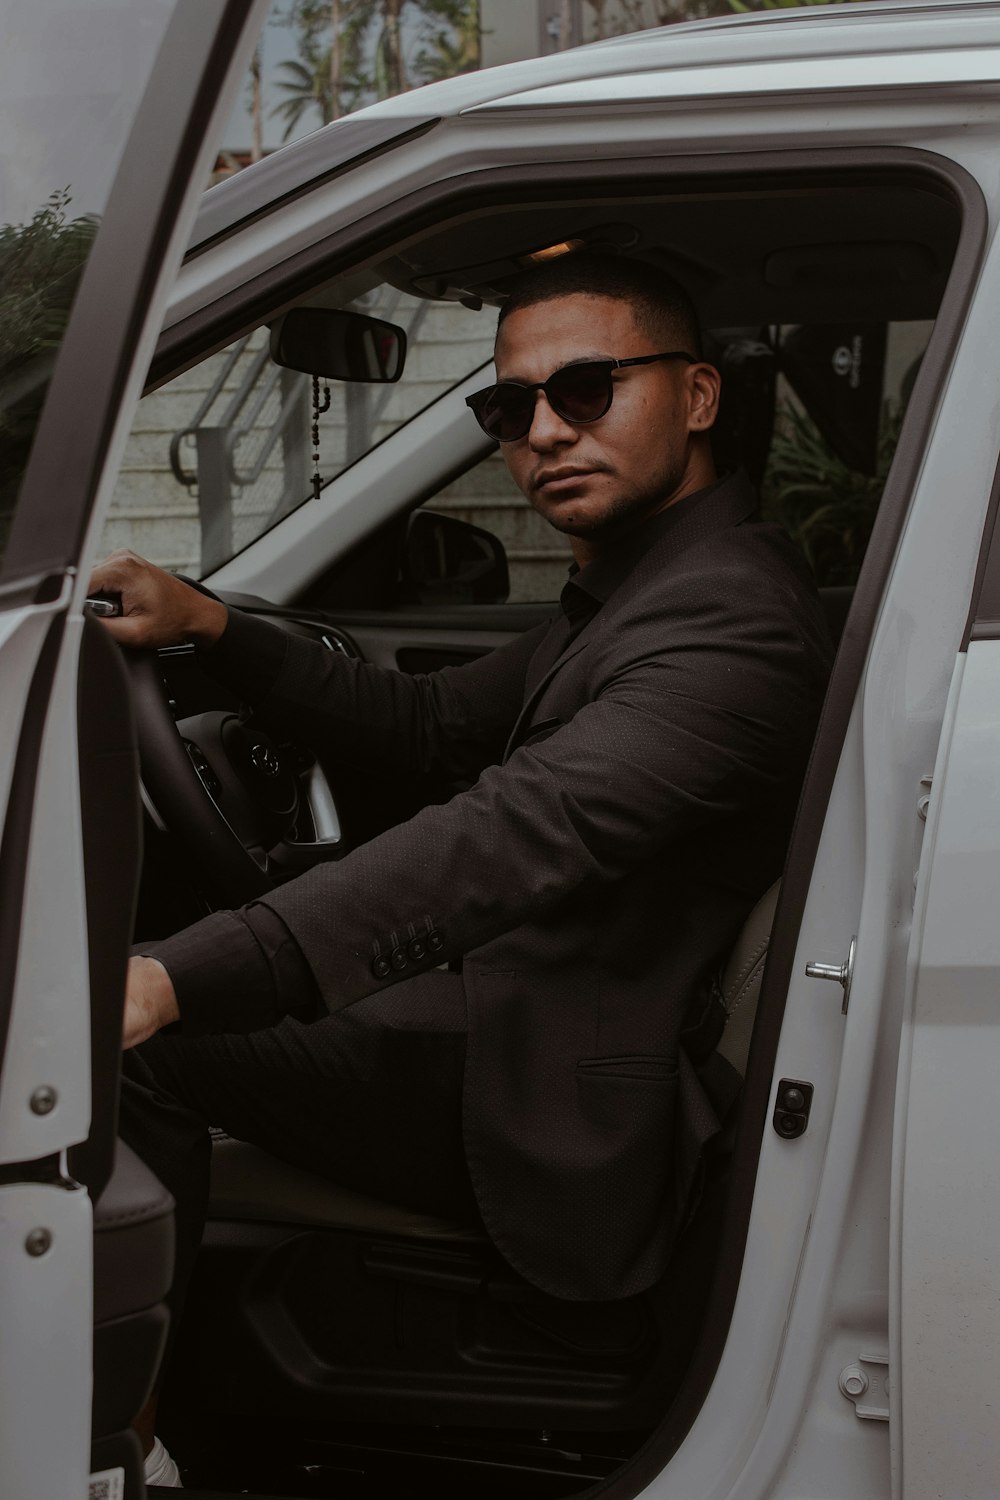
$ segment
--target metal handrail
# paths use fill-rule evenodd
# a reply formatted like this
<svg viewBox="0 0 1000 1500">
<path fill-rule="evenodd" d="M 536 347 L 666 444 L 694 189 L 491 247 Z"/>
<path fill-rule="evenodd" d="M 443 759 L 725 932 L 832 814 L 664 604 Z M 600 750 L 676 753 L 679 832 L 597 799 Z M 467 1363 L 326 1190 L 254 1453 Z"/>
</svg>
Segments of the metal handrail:
<svg viewBox="0 0 1000 1500">
<path fill-rule="evenodd" d="M 258 398 L 251 408 L 246 424 L 238 428 L 230 427 L 224 440 L 229 470 L 233 483 L 243 486 L 253 484 L 263 471 L 278 438 L 282 436 L 300 401 L 309 377 L 300 375 L 292 382 L 277 416 L 268 433 L 267 440 L 262 444 L 255 461 L 249 470 L 240 471 L 236 464 L 236 446 L 247 434 L 254 431 L 254 420 L 270 398 L 281 377 L 282 371 L 275 368 L 263 384 Z"/>
<path fill-rule="evenodd" d="M 251 336 L 249 334 L 235 343 L 223 363 L 222 369 L 199 406 L 189 425 L 174 434 L 170 441 L 169 454 L 171 469 L 177 481 L 189 488 L 197 482 L 197 475 L 185 469 L 180 457 L 180 444 L 185 437 L 193 437 L 223 388 L 238 360 L 244 351 Z M 246 392 L 241 399 L 246 400 Z"/>
<path fill-rule="evenodd" d="M 306 394 L 310 377 L 270 364 L 269 342 L 249 351 L 251 356 L 235 390 L 226 391 L 254 334 L 245 335 L 227 351 L 213 382 L 185 427 L 173 434 L 169 446 L 170 468 L 176 480 L 191 492 L 197 487 L 203 566 L 207 572 L 232 555 L 234 514 L 233 490 L 250 488 L 259 480 L 279 439 L 285 440 L 296 419 L 302 424 L 292 451 L 296 455 L 301 441 L 301 462 L 284 463 L 283 491 L 270 513 L 268 524 L 305 499 L 305 471 L 307 423 Z M 393 385 L 388 385 L 370 402 L 361 400 L 365 433 L 360 447 L 366 446 L 393 393 Z M 406 330 L 412 342 L 431 305 L 423 300 L 412 309 Z M 279 384 L 282 396 L 277 417 L 267 428 L 256 425 Z M 243 467 L 238 462 L 238 446 L 251 434 L 259 443 L 253 461 Z M 347 464 L 362 455 L 356 449 L 360 434 L 352 431 L 349 400 Z M 197 468 L 186 467 L 181 450 L 185 439 L 193 439 Z M 397 289 L 381 316 L 392 317 L 403 294 Z M 216 421 L 206 420 L 220 398 L 229 395 Z"/>
</svg>

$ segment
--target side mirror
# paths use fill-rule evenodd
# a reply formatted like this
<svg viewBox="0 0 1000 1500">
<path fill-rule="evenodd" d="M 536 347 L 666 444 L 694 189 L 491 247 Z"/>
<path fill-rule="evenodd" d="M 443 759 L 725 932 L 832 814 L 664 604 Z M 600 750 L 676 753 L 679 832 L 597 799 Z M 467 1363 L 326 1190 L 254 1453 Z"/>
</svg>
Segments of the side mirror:
<svg viewBox="0 0 1000 1500">
<path fill-rule="evenodd" d="M 353 382 L 389 383 L 397 381 L 403 372 L 406 349 L 406 335 L 402 329 L 390 323 L 348 310 L 313 307 L 295 307 L 270 326 L 270 357 L 278 365 L 314 376 Z"/>
<path fill-rule="evenodd" d="M 503 544 L 489 532 L 453 517 L 418 510 L 411 515 L 403 551 L 401 601 L 410 603 L 443 605 L 494 604 L 506 602 L 509 592 L 509 572 Z"/>
</svg>

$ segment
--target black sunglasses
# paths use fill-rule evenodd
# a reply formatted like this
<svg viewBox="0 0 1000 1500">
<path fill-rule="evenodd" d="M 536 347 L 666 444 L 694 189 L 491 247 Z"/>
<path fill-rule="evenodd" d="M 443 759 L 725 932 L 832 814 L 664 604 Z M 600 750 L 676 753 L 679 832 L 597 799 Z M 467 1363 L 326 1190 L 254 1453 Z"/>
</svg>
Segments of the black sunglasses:
<svg viewBox="0 0 1000 1500">
<path fill-rule="evenodd" d="M 523 439 L 530 430 L 536 406 L 535 392 L 542 389 L 551 408 L 559 417 L 573 425 L 592 423 L 605 415 L 611 406 L 614 392 L 612 372 L 616 369 L 649 364 L 663 360 L 682 359 L 692 364 L 698 361 L 684 350 L 620 360 L 606 359 L 580 362 L 562 367 L 545 381 L 529 384 L 504 381 L 470 395 L 466 401 L 483 430 L 492 438 L 504 444 Z"/>
</svg>

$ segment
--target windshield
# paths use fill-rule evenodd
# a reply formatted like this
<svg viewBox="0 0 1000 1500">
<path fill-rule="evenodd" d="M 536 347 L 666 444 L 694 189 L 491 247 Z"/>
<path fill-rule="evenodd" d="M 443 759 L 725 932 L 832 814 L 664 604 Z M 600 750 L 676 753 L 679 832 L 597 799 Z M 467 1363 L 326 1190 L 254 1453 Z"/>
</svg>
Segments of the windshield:
<svg viewBox="0 0 1000 1500">
<path fill-rule="evenodd" d="M 48 0 L 41 6 L 4 1 L 0 5 L 0 286 L 0 562 L 51 374 L 76 291 L 139 102 L 176 0 L 146 0 L 139 8 L 130 0 Z"/>
<path fill-rule="evenodd" d="M 383 282 L 348 304 L 351 308 L 394 323 L 406 331 L 408 348 L 403 376 L 396 384 L 313 383 L 311 377 L 276 366 L 269 357 L 269 330 L 264 326 L 211 356 L 145 397 L 139 406 L 103 538 L 103 551 L 129 546 L 161 566 L 200 578 L 212 573 L 298 507 L 311 500 L 346 469 L 492 357 L 497 311 L 415 298 Z"/>
</svg>

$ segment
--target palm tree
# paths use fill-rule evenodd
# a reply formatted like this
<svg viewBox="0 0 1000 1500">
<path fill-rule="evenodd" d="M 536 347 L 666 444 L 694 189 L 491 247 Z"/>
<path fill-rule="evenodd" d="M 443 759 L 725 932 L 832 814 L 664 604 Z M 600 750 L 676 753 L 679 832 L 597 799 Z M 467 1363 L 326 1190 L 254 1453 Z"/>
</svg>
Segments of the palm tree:
<svg viewBox="0 0 1000 1500">
<path fill-rule="evenodd" d="M 341 88 L 342 48 L 341 27 L 342 23 L 341 0 L 331 0 L 331 11 L 330 22 L 332 39 L 329 74 L 330 79 L 331 115 L 333 119 L 339 118 L 341 113 Z"/>
<path fill-rule="evenodd" d="M 476 70 L 481 64 L 480 0 L 438 0 L 438 4 L 424 5 L 425 15 L 419 49 L 412 65 L 412 76 L 422 82 L 431 82 Z"/>
<path fill-rule="evenodd" d="M 479 0 L 292 0 L 280 19 L 298 30 L 298 58 L 281 63 L 277 87 L 286 95 L 271 112 L 285 121 L 285 140 L 298 129 L 304 117 L 317 110 L 323 124 L 375 98 L 388 97 L 407 90 L 414 81 L 426 82 L 475 69 L 480 61 Z"/>
<path fill-rule="evenodd" d="M 288 140 L 297 128 L 302 116 L 317 107 L 324 125 L 334 118 L 331 82 L 330 55 L 319 53 L 302 60 L 296 59 L 287 60 L 279 65 L 286 77 L 276 79 L 276 87 L 284 91 L 287 96 L 272 108 L 271 115 L 285 120 L 284 140 Z"/>
<path fill-rule="evenodd" d="M 363 0 L 292 0 L 287 9 L 274 19 L 298 32 L 298 57 L 278 65 L 285 76 L 276 79 L 276 87 L 286 95 L 271 111 L 272 115 L 285 120 L 284 140 L 297 129 L 303 116 L 317 110 L 323 125 L 344 114 L 344 61 L 356 23 L 355 13 L 364 8 Z"/>
<path fill-rule="evenodd" d="M 263 154 L 262 86 L 261 67 L 261 53 L 259 43 L 254 51 L 250 68 L 250 94 L 252 137 L 251 162 L 258 162 Z"/>
</svg>

